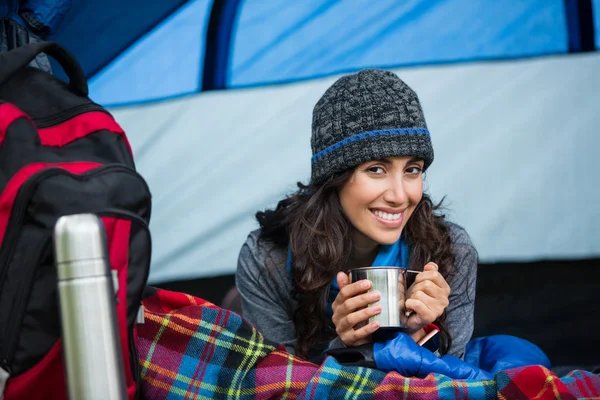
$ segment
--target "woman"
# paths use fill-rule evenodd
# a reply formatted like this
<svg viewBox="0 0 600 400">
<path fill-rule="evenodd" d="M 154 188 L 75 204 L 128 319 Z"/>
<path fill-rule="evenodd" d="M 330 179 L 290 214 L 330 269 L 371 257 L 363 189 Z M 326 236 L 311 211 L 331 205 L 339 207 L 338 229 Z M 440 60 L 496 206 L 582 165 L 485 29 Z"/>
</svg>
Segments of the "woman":
<svg viewBox="0 0 600 400">
<path fill-rule="evenodd" d="M 433 322 L 441 328 L 439 351 L 461 357 L 473 330 L 473 323 L 477 254 L 466 232 L 437 213 L 438 208 L 422 190 L 423 174 L 433 161 L 433 149 L 420 104 L 414 91 L 393 73 L 380 70 L 364 70 L 356 74 L 342 77 L 327 90 L 314 108 L 311 144 L 313 154 L 311 182 L 307 185 L 298 184 L 299 190 L 279 203 L 275 209 L 256 213 L 260 229 L 251 233 L 241 249 L 236 276 L 236 283 L 242 299 L 243 316 L 269 339 L 284 344 L 289 351 L 306 358 L 316 356 L 324 349 L 365 344 L 378 328 L 378 324 L 359 324 L 380 311 L 378 307 L 364 307 L 378 299 L 378 293 L 364 293 L 371 285 L 368 281 L 349 284 L 346 272 L 351 268 L 373 265 L 394 265 L 421 271 L 411 288 L 405 306 L 414 311 L 409 319 L 407 332 L 416 342 L 425 335 L 423 328 Z"/>
</svg>

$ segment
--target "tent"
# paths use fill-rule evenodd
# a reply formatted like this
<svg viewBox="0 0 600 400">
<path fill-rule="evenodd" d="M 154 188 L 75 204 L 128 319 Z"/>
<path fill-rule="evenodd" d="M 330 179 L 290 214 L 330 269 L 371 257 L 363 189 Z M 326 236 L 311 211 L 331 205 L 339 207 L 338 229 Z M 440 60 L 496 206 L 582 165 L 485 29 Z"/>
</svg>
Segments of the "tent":
<svg viewBox="0 0 600 400">
<path fill-rule="evenodd" d="M 252 214 L 271 205 L 309 177 L 311 109 L 321 94 L 341 74 L 372 66 L 393 70 L 418 92 L 424 107 L 437 157 L 427 176 L 427 187 L 436 201 L 445 196 L 449 216 L 468 230 L 481 256 L 480 281 L 492 286 L 504 285 L 509 292 L 488 290 L 477 294 L 492 299 L 478 310 L 494 311 L 494 307 L 521 304 L 511 315 L 523 317 L 512 327 L 528 334 L 542 325 L 556 332 L 537 339 L 559 348 L 559 337 L 569 330 L 555 311 L 540 315 L 544 299 L 560 303 L 566 313 L 583 304 L 590 308 L 591 284 L 600 279 L 600 169 L 597 165 L 600 89 L 600 0 L 547 0 L 476 2 L 469 0 L 402 1 L 392 0 L 202 0 L 144 1 L 90 0 L 73 4 L 49 39 L 62 43 L 77 56 L 89 79 L 92 99 L 108 107 L 128 133 L 139 168 L 155 194 L 151 228 L 154 242 L 150 283 L 165 285 L 175 282 L 212 282 L 203 287 L 204 295 L 218 281 L 220 295 L 232 283 L 239 247 L 256 224 Z M 600 329 L 600 316 L 577 308 L 578 319 Z M 538 294 L 526 300 L 505 295 L 518 289 Z M 591 360 L 587 345 L 579 344 L 580 360 Z M 577 304 L 563 301 L 568 292 L 581 295 Z M 24 3 L 71 3 L 64 0 L 30 0 Z M 494 322 L 500 331 L 511 323 L 510 319 Z"/>
</svg>

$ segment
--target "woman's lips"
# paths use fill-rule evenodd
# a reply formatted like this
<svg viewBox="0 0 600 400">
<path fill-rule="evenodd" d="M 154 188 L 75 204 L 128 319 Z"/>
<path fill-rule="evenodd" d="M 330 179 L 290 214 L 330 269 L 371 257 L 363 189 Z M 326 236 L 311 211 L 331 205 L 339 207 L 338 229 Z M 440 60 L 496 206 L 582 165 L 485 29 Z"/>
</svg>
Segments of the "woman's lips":
<svg viewBox="0 0 600 400">
<path fill-rule="evenodd" d="M 383 211 L 378 209 L 370 209 L 370 211 L 373 216 L 377 221 L 386 226 L 392 228 L 396 228 L 401 226 L 403 221 L 403 212 L 399 211 L 394 213 L 390 212 Z"/>
</svg>

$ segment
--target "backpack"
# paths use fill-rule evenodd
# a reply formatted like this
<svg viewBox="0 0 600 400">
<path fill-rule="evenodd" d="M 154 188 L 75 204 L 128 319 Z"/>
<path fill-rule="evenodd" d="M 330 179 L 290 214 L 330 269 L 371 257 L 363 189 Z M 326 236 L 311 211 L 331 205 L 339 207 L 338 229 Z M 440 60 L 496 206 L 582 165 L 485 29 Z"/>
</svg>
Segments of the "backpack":
<svg viewBox="0 0 600 400">
<path fill-rule="evenodd" d="M 136 351 L 136 321 L 150 266 L 151 240 L 148 226 L 151 210 L 151 195 L 145 180 L 136 172 L 131 149 L 125 133 L 106 110 L 89 99 L 86 79 L 78 63 L 64 48 L 51 41 L 28 44 L 0 55 L 0 400 L 4 392 L 4 400 L 29 399 L 67 399 L 67 388 L 61 350 L 61 334 L 56 270 L 54 260 L 52 238 L 55 222 L 63 215 L 93 213 L 99 216 L 104 224 L 111 267 L 118 275 L 117 314 L 127 389 L 129 399 L 137 398 L 140 378 L 138 357 Z M 42 52 L 57 60 L 69 78 L 68 84 L 46 72 L 27 65 Z"/>
</svg>

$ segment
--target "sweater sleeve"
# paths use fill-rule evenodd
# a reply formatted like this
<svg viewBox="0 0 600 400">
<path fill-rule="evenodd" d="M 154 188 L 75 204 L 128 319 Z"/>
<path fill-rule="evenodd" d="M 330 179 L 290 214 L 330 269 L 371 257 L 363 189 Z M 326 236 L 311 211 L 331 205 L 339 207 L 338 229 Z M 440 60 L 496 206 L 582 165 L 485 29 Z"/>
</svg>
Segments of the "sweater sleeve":
<svg viewBox="0 0 600 400">
<path fill-rule="evenodd" d="M 456 226 L 452 229 L 454 233 L 455 269 L 448 282 L 451 288 L 451 293 L 449 299 L 449 305 L 446 311 L 447 315 L 446 320 L 446 324 L 453 343 L 447 353 L 463 359 L 466 345 L 471 338 L 474 328 L 474 313 L 476 289 L 476 283 L 478 260 L 478 254 L 467 233 L 461 228 Z"/>
<path fill-rule="evenodd" d="M 275 265 L 271 268 L 266 268 L 266 261 L 270 250 L 258 244 L 258 233 L 252 232 L 240 250 L 236 275 L 236 285 L 241 297 L 243 317 L 260 332 L 271 341 L 283 344 L 288 352 L 294 355 L 294 348 L 296 341 L 296 334 L 289 307 L 289 294 L 284 293 L 290 289 L 288 284 L 285 280 L 285 273 L 282 273 L 282 268 L 285 269 L 285 265 Z"/>
</svg>

